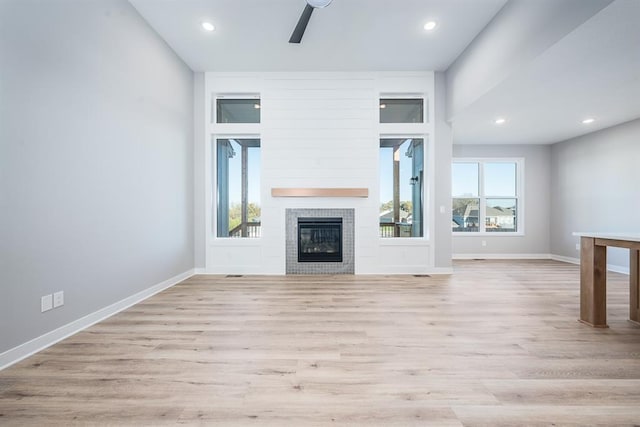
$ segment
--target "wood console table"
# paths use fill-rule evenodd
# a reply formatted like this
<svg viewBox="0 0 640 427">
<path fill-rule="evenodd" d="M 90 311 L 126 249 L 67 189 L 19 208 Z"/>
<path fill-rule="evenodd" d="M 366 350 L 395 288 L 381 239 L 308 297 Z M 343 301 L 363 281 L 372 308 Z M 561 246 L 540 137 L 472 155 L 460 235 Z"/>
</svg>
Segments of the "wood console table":
<svg viewBox="0 0 640 427">
<path fill-rule="evenodd" d="M 640 322 L 640 276 L 639 272 L 640 258 L 640 234 L 583 233 L 572 233 L 581 238 L 580 264 L 580 321 L 593 327 L 602 328 L 608 327 L 606 317 L 606 286 L 607 264 L 606 248 L 609 246 L 626 248 L 630 250 L 630 293 L 629 320 L 637 323 Z"/>
</svg>

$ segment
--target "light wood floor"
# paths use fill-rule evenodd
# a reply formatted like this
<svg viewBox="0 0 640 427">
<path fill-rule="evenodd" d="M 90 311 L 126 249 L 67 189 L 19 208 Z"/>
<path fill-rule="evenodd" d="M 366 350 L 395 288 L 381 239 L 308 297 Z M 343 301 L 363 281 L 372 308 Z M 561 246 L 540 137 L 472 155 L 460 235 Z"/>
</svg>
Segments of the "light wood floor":
<svg viewBox="0 0 640 427">
<path fill-rule="evenodd" d="M 492 425 L 640 425 L 640 327 L 627 322 L 628 276 L 609 275 L 609 330 L 593 329 L 578 322 L 579 267 L 552 261 L 458 261 L 452 277 L 374 276 L 326 276 L 244 277 L 195 276 L 0 373 L 0 425 L 157 425 L 161 424 L 288 425 Z"/>
</svg>

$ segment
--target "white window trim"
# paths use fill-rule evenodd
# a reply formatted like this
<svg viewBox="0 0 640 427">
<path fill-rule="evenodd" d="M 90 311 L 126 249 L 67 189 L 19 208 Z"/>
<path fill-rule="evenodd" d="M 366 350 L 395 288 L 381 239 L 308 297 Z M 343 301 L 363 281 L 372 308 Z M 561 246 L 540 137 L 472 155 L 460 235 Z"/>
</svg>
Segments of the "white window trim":
<svg viewBox="0 0 640 427">
<path fill-rule="evenodd" d="M 211 162 L 209 170 L 210 172 L 210 181 L 211 189 L 208 191 L 211 197 L 209 226 L 211 230 L 209 237 L 209 243 L 212 244 L 223 242 L 229 243 L 235 246 L 254 246 L 261 241 L 262 237 L 251 238 L 223 237 L 217 236 L 217 202 L 218 198 L 217 189 L 217 150 L 215 149 L 218 139 L 256 139 L 260 140 L 261 156 L 262 154 L 262 139 L 260 134 L 250 133 L 217 133 L 211 135 L 210 143 L 207 151 L 209 152 L 208 158 Z M 260 194 L 261 206 L 263 205 L 262 178 L 262 170 L 259 171 L 260 176 L 261 188 Z"/>
<path fill-rule="evenodd" d="M 430 191 L 430 182 L 426 168 L 434 166 L 427 162 L 430 158 L 431 142 L 428 133 L 396 133 L 390 134 L 380 133 L 378 139 L 378 153 L 377 157 L 378 179 L 380 176 L 380 155 L 379 144 L 381 139 L 410 139 L 408 138 L 422 139 L 424 145 L 423 156 L 423 163 L 425 170 L 424 176 L 425 182 L 423 188 L 423 236 L 421 237 L 383 237 L 377 236 L 379 243 L 380 241 L 383 245 L 394 246 L 396 245 L 401 246 L 405 243 L 410 242 L 415 242 L 411 244 L 423 244 L 430 241 L 429 236 L 429 231 L 431 227 L 431 222 L 426 221 L 430 211 L 427 210 Z M 378 186 L 381 184 L 378 181 Z"/>
<path fill-rule="evenodd" d="M 479 167 L 479 193 L 478 198 L 480 199 L 479 214 L 479 231 L 459 232 L 452 231 L 452 237 L 475 237 L 480 236 L 503 237 L 516 237 L 525 235 L 525 196 L 524 192 L 525 182 L 525 159 L 521 157 L 452 157 L 452 163 L 477 163 L 483 165 L 487 163 L 516 163 L 516 196 L 518 209 L 516 218 L 517 224 L 517 231 L 513 232 L 488 232 L 485 230 L 486 212 L 486 207 L 484 201 L 488 198 L 506 198 L 506 196 L 493 196 L 484 194 L 484 166 Z M 452 195 L 451 199 L 459 198 Z"/>
<path fill-rule="evenodd" d="M 430 124 L 429 99 L 426 93 L 415 93 L 411 92 L 407 93 L 393 92 L 382 92 L 378 94 L 377 103 L 377 108 L 379 108 L 379 103 L 381 99 L 422 99 L 423 109 L 423 121 L 415 123 L 379 123 L 379 111 L 378 114 L 378 124 L 382 127 L 388 129 L 397 129 L 401 131 L 410 131 L 411 128 L 428 125 Z"/>
<path fill-rule="evenodd" d="M 255 90 L 242 91 L 230 90 L 218 90 L 209 77 L 205 77 L 205 87 L 207 99 L 205 107 L 206 127 L 206 134 L 204 162 L 205 186 L 205 223 L 206 237 L 205 262 L 209 264 L 209 248 L 215 246 L 260 246 L 262 238 L 243 238 L 217 237 L 217 154 L 215 149 L 216 139 L 260 139 L 262 151 L 263 145 L 262 133 L 263 129 L 263 115 L 261 110 L 260 123 L 217 123 L 217 99 L 259 99 L 262 107 L 264 107 L 262 93 L 253 81 L 249 86 L 255 86 Z M 264 205 L 263 170 L 259 171 L 261 186 L 260 202 L 262 207 Z"/>
<path fill-rule="evenodd" d="M 261 115 L 261 121 L 258 123 L 217 123 L 217 101 L 220 99 L 225 99 L 260 100 L 262 105 L 261 97 L 261 93 L 217 93 L 212 96 L 211 108 L 211 112 L 210 123 L 215 126 L 222 127 L 245 126 L 256 127 L 256 125 L 260 125 L 262 120 L 262 112 Z"/>
</svg>

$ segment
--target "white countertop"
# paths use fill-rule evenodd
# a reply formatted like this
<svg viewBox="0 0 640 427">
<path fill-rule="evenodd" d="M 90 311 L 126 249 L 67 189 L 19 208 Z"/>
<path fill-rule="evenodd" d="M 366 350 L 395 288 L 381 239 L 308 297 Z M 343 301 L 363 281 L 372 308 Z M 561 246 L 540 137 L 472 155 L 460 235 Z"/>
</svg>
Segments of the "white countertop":
<svg viewBox="0 0 640 427">
<path fill-rule="evenodd" d="M 622 240 L 629 241 L 640 242 L 640 233 L 617 233 L 595 232 L 574 232 L 572 233 L 574 236 L 585 237 L 598 238 L 605 239 Z"/>
</svg>

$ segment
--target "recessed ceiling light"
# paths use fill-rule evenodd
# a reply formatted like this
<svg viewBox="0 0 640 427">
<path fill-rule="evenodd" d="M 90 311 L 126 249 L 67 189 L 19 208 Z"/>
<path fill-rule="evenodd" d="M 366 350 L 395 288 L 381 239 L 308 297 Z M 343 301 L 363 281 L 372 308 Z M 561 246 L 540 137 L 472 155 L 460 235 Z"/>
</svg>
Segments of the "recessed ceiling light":
<svg viewBox="0 0 640 427">
<path fill-rule="evenodd" d="M 594 122 L 596 120 L 593 118 L 587 118 L 581 121 L 583 122 L 581 123 L 585 124 L 589 124 Z"/>
<path fill-rule="evenodd" d="M 215 26 L 210 22 L 209 22 L 206 21 L 201 24 L 203 29 L 209 32 L 211 32 L 215 30 Z"/>
<path fill-rule="evenodd" d="M 506 121 L 506 119 L 504 118 L 496 118 L 494 121 L 495 124 L 500 125 L 504 124 Z"/>
<path fill-rule="evenodd" d="M 435 21 L 429 21 L 424 24 L 424 29 L 428 31 L 430 31 L 436 28 L 437 24 Z"/>
</svg>

